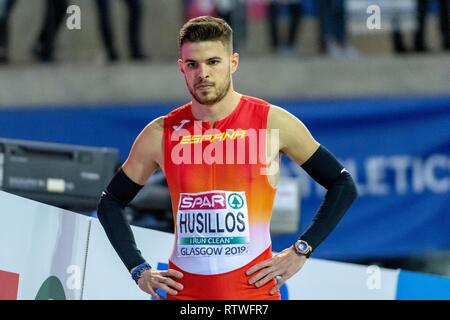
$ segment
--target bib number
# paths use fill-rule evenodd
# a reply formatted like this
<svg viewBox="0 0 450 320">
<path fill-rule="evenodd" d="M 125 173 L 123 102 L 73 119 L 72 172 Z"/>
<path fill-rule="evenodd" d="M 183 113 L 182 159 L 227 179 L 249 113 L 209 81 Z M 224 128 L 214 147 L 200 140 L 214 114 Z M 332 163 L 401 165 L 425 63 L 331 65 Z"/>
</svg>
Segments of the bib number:
<svg viewBox="0 0 450 320">
<path fill-rule="evenodd" d="M 250 241 L 248 214 L 245 192 L 223 191 L 211 191 L 199 193 L 181 193 L 180 198 L 177 215 L 177 253 L 178 257 L 191 257 L 195 256 L 202 257 L 233 256 L 243 255 L 247 253 Z"/>
</svg>

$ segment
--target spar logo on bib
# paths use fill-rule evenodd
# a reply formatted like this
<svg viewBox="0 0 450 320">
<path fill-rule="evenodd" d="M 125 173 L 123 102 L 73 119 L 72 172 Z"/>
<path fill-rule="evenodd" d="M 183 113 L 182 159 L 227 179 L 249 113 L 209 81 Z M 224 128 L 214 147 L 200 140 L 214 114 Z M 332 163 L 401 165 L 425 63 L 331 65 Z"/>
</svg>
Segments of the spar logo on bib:
<svg viewBox="0 0 450 320">
<path fill-rule="evenodd" d="M 228 203 L 232 209 L 239 209 L 243 207 L 244 203 L 244 201 L 242 197 L 238 194 L 236 193 L 232 193 L 228 198 Z"/>
<path fill-rule="evenodd" d="M 236 256 L 248 253 L 248 246 L 250 242 L 250 238 L 248 214 L 245 192 L 228 191 L 218 190 L 211 190 L 213 191 L 198 193 L 181 193 L 180 198 L 177 215 L 177 253 L 179 257 L 186 257 L 199 256 L 203 257 L 222 256 Z"/>
<path fill-rule="evenodd" d="M 201 194 L 199 195 L 195 194 L 191 195 L 187 194 L 181 194 L 180 210 L 191 210 L 214 209 L 226 209 L 226 203 L 225 192 L 210 192 L 212 193 Z"/>
</svg>

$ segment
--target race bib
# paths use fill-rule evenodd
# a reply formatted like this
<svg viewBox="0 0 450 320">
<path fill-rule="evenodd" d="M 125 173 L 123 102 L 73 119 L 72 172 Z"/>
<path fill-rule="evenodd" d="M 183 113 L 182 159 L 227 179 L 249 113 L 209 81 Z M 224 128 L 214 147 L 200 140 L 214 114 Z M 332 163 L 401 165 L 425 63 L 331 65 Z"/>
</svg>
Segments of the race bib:
<svg viewBox="0 0 450 320">
<path fill-rule="evenodd" d="M 177 257 L 192 257 L 237 256 L 247 254 L 250 241 L 248 211 L 245 192 L 223 191 L 212 191 L 197 193 L 180 193 L 180 197 L 177 215 Z"/>
</svg>

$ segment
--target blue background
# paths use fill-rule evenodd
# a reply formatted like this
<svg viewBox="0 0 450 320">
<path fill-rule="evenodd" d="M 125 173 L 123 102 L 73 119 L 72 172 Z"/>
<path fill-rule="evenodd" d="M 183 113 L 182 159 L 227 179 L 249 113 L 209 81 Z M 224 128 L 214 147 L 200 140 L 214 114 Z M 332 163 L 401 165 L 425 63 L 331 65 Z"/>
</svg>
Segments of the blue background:
<svg viewBox="0 0 450 320">
<path fill-rule="evenodd" d="M 434 154 L 450 156 L 450 96 L 427 97 L 363 98 L 359 99 L 291 101 L 270 101 L 283 107 L 301 119 L 319 142 L 327 147 L 341 160 L 351 159 L 356 163 L 357 171 L 351 173 L 358 177 L 357 182 L 365 182 L 364 162 L 372 156 L 408 155 L 424 159 Z M 316 251 L 315 256 L 321 258 L 346 260 L 409 255 L 450 249 L 450 199 L 449 192 L 439 194 L 429 191 L 417 194 L 409 190 L 403 194 L 390 193 L 382 196 L 366 194 L 359 197 L 338 226 Z M 156 117 L 165 114 L 182 103 L 168 104 L 131 104 L 123 105 L 44 107 L 36 109 L 18 108 L 0 111 L 0 137 L 95 146 L 106 146 L 120 149 L 121 161 L 125 159 L 135 138 L 145 125 Z M 323 199 L 313 193 L 302 200 L 302 215 L 299 230 L 305 230 Z M 274 250 L 279 251 L 288 246 L 298 237 L 298 233 L 273 237 Z M 449 176 L 449 168 L 435 173 L 441 179 Z M 388 174 L 385 182 L 394 190 L 394 178 Z M 286 175 L 297 176 L 295 170 L 288 169 Z M 283 162 L 289 168 L 285 158 Z"/>
</svg>

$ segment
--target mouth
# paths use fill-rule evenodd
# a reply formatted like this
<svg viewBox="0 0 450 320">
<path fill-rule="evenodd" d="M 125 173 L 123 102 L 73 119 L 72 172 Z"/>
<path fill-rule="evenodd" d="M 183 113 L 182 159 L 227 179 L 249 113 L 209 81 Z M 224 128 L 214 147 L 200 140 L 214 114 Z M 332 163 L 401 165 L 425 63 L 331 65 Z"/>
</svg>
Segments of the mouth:
<svg viewBox="0 0 450 320">
<path fill-rule="evenodd" d="M 209 84 L 198 84 L 200 85 L 196 85 L 196 89 L 205 89 L 213 87 L 215 85 Z"/>
</svg>

